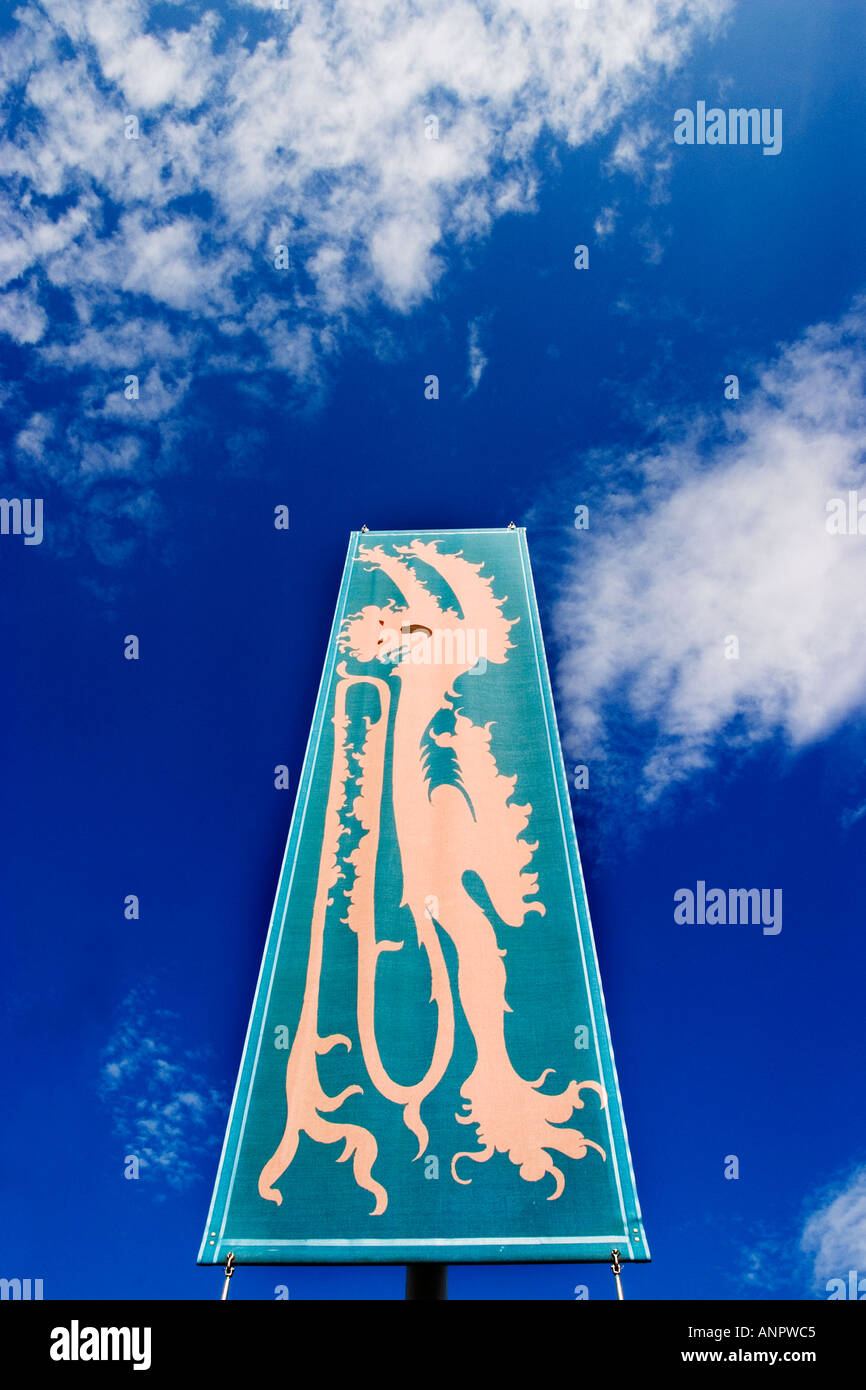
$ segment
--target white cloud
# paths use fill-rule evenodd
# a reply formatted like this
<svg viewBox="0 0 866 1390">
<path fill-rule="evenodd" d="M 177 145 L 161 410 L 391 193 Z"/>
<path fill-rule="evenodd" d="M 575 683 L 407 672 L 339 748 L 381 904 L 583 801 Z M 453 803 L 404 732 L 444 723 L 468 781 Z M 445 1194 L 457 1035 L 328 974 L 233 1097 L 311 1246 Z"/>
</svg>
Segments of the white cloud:
<svg viewBox="0 0 866 1390">
<path fill-rule="evenodd" d="M 154 224 L 140 214 L 131 214 L 123 220 L 121 228 L 124 250 L 124 276 L 121 289 L 146 295 L 175 309 L 205 311 L 213 309 L 223 313 L 236 307 L 228 286 L 240 263 L 239 253 L 229 246 L 204 250 L 205 226 L 196 219 L 178 217 Z"/>
<path fill-rule="evenodd" d="M 167 416 L 179 407 L 189 388 L 190 378 L 186 377 L 173 381 L 165 381 L 159 369 L 155 366 L 140 379 L 138 399 L 130 401 L 126 398 L 122 383 L 96 403 L 90 414 L 122 421 L 125 425 L 136 424 L 140 421 L 155 421 Z"/>
<path fill-rule="evenodd" d="M 384 7 L 372 0 L 346 0 L 339 7 L 301 0 L 286 11 L 259 5 L 268 37 L 228 34 L 215 14 L 189 29 L 155 32 L 148 6 L 139 0 L 60 0 L 43 10 L 32 4 L 19 10 L 19 29 L 2 45 L 0 67 L 8 87 L 25 82 L 27 118 L 0 147 L 0 172 L 8 178 L 2 260 L 9 276 L 40 266 L 56 285 L 87 287 L 91 302 L 122 318 L 124 290 L 203 317 L 224 313 L 233 284 L 249 308 L 260 293 L 278 292 L 319 332 L 325 318 L 377 298 L 403 312 L 431 293 L 446 264 L 449 244 L 484 235 L 503 211 L 531 207 L 535 192 L 534 146 L 543 127 L 573 146 L 607 130 L 656 77 L 671 70 L 693 40 L 726 12 L 729 0 L 612 0 L 585 14 L 557 0 L 493 0 L 482 9 L 466 0 L 447 0 L 422 12 L 407 0 Z M 312 299 L 297 273 L 277 285 L 270 262 L 271 236 L 279 226 L 292 242 L 295 270 L 308 271 L 323 293 Z M 205 247 L 195 216 L 171 210 L 174 199 L 205 194 L 210 204 Z M 39 200 L 62 195 L 73 201 L 54 222 Z M 107 204 L 122 209 L 120 228 L 105 237 Z M 425 139 L 425 116 L 439 118 L 439 139 Z M 124 138 L 128 115 L 140 119 L 138 139 Z M 614 161 L 626 168 L 628 137 L 622 137 Z"/>
<path fill-rule="evenodd" d="M 439 238 L 439 227 L 434 220 L 423 220 L 408 211 L 402 215 L 390 216 L 372 231 L 369 243 L 371 264 L 384 298 L 398 309 L 406 310 L 429 294 L 442 268 L 442 262 L 433 253 L 432 249 Z"/>
<path fill-rule="evenodd" d="M 143 364 L 158 363 L 164 368 L 191 358 L 194 346 L 193 334 L 186 332 L 177 332 L 158 319 L 133 316 L 99 330 L 89 325 L 83 327 L 71 344 L 49 343 L 42 351 L 42 360 L 47 363 L 74 368 L 88 366 L 114 372 L 119 384 L 125 372 L 133 372 Z"/>
<path fill-rule="evenodd" d="M 20 344 L 31 344 L 37 342 L 44 334 L 47 324 L 47 317 L 43 309 L 28 293 L 21 291 L 11 291 L 0 296 L 0 332 L 7 334 Z"/>
<path fill-rule="evenodd" d="M 626 737 L 644 742 L 643 791 L 651 799 L 667 784 L 706 764 L 719 741 L 745 747 L 780 732 L 795 749 L 821 738 L 866 706 L 866 536 L 828 533 L 827 502 L 859 487 L 866 499 L 863 435 L 866 412 L 866 309 L 861 301 L 840 323 L 815 325 L 762 371 L 756 386 L 726 404 L 717 417 L 658 422 L 664 441 L 655 449 L 610 463 L 605 486 L 591 510 L 590 530 L 574 534 L 574 562 L 557 614 L 558 633 L 565 650 L 559 675 L 569 742 L 575 753 L 616 756 Z M 734 635 L 739 643 L 739 659 L 726 659 L 725 640 Z"/>
<path fill-rule="evenodd" d="M 648 151 L 657 145 L 657 133 L 651 123 L 645 120 L 634 127 L 623 131 L 619 138 L 609 161 L 609 165 L 611 169 L 641 178 L 645 177 Z"/>
<path fill-rule="evenodd" d="M 593 228 L 596 237 L 600 240 L 604 240 L 613 233 L 618 219 L 618 211 L 615 206 L 609 205 L 602 208 L 595 220 Z"/>
<path fill-rule="evenodd" d="M 673 165 L 671 130 L 661 129 L 645 118 L 635 126 L 623 130 L 606 165 L 608 173 L 626 173 L 648 187 L 650 204 L 665 203 L 668 199 L 668 177 Z"/>
<path fill-rule="evenodd" d="M 866 1166 L 854 1172 L 843 1187 L 828 1195 L 824 1202 L 806 1221 L 801 1238 L 801 1249 L 812 1259 L 815 1285 L 824 1285 L 828 1279 L 839 1278 L 848 1281 L 849 1270 L 856 1269 L 861 1277 L 866 1277 Z"/>
<path fill-rule="evenodd" d="M 605 167 L 608 175 L 621 174 L 628 175 L 646 188 L 648 203 L 651 209 L 670 200 L 669 179 L 673 165 L 671 129 L 661 129 L 649 120 L 643 119 L 636 124 L 623 129 Z M 656 227 L 651 215 L 635 228 L 634 235 L 641 246 L 646 264 L 657 265 L 662 261 L 669 229 Z M 606 220 L 614 209 L 605 209 L 599 219 L 602 225 L 602 237 L 612 230 Z M 595 229 L 599 235 L 599 221 Z"/>
<path fill-rule="evenodd" d="M 205 96 L 210 78 L 216 66 L 209 51 L 211 39 L 217 27 L 216 15 L 207 15 L 199 25 L 185 33 L 170 32 L 164 40 L 136 32 L 141 22 L 141 9 L 136 5 L 119 6 L 115 0 L 103 0 L 100 5 L 91 7 L 90 32 L 96 44 L 105 76 L 122 90 L 132 109 L 150 110 L 171 102 L 174 107 L 191 108 L 198 106 Z M 203 49 L 207 56 L 206 62 L 201 61 Z"/>
<path fill-rule="evenodd" d="M 125 1154 L 138 1157 L 142 1178 L 179 1190 L 212 1173 L 201 1164 L 218 1146 L 227 1105 L 226 1098 L 203 1076 L 201 1056 L 180 1044 L 177 1016 L 157 1006 L 149 989 L 134 989 L 123 1002 L 116 1027 L 103 1053 L 99 1086 L 100 1097 L 111 1107 L 114 1129 L 123 1143 Z"/>
<path fill-rule="evenodd" d="M 208 13 L 187 28 L 184 7 L 155 7 L 142 0 L 32 0 L 16 9 L 14 24 L 0 42 L 0 87 L 11 116 L 0 144 L 0 283 L 19 299 L 0 301 L 0 320 L 32 353 L 32 374 L 68 372 L 68 392 L 58 383 L 52 440 L 64 446 L 44 459 L 45 474 L 73 491 L 82 511 L 94 504 L 93 479 L 114 480 L 120 512 L 135 511 L 156 465 L 167 474 L 183 428 L 194 428 L 188 383 L 228 372 L 247 390 L 262 390 L 268 370 L 292 377 L 305 406 L 322 398 L 328 364 L 346 337 L 367 333 L 373 352 L 388 332 L 371 308 L 404 315 L 432 294 L 465 245 L 486 237 L 499 216 L 533 209 L 538 185 L 535 146 L 545 130 L 560 144 L 581 145 L 608 131 L 728 11 L 733 0 L 608 0 L 586 12 L 557 0 L 443 0 L 434 6 L 374 0 L 294 0 L 284 11 L 263 0 Z M 125 411 L 119 388 L 127 371 L 154 387 L 135 415 Z M 92 531 L 101 557 L 129 553 L 129 538 L 112 545 L 107 506 Z M 35 468 L 33 426 L 25 425 L 13 464 Z M 484 359 L 470 344 L 470 383 L 477 385 Z M 277 269 L 273 254 L 280 243 L 290 247 L 290 268 Z M 430 114 L 438 117 L 438 139 L 427 139 Z M 106 435 L 108 421 L 121 431 L 113 444 Z M 136 468 L 144 491 L 131 491 Z"/>
</svg>

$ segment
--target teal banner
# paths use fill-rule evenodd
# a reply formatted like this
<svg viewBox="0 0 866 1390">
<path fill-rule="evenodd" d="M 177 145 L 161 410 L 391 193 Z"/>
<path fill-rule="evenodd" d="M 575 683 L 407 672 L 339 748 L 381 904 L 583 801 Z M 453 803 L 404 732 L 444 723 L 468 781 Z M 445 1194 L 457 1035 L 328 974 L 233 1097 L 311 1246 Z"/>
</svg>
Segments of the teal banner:
<svg viewBox="0 0 866 1390">
<path fill-rule="evenodd" d="M 629 1260 L 649 1259 L 635 1187 L 524 533 L 513 528 L 456 532 L 353 532 L 199 1263 L 223 1263 L 230 1250 L 238 1263 L 608 1260 L 614 1246 Z"/>
</svg>

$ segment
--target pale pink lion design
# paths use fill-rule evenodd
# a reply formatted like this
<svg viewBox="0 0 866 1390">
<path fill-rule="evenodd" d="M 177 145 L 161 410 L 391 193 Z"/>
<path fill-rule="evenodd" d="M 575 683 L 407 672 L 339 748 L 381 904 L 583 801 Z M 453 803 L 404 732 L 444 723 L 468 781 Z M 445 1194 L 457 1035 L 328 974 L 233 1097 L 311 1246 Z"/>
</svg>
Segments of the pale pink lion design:
<svg viewBox="0 0 866 1390">
<path fill-rule="evenodd" d="M 355 849 L 344 857 L 355 869 L 345 922 L 358 938 L 357 1021 L 363 1059 L 370 1080 L 382 1096 L 403 1108 L 403 1119 L 418 1141 L 418 1158 L 427 1150 L 428 1132 L 420 1114 L 423 1102 L 441 1081 L 453 1054 L 455 1003 L 438 931 L 445 932 L 456 949 L 458 998 L 478 1051 L 475 1066 L 461 1087 L 464 1113 L 455 1118 L 476 1128 L 479 1148 L 453 1155 L 450 1173 L 459 1184 L 470 1181 L 456 1169 L 461 1159 L 484 1163 L 496 1152 L 506 1153 L 527 1182 L 551 1174 L 555 1182 L 550 1201 L 561 1195 L 565 1179 L 551 1151 L 580 1160 L 591 1148 L 605 1158 L 605 1150 L 566 1123 L 584 1104 L 581 1091 L 594 1091 L 603 1110 L 608 1098 L 596 1080 L 572 1081 L 558 1094 L 540 1090 L 551 1068 L 530 1082 L 512 1067 L 505 1039 L 506 967 L 493 924 L 462 885 L 467 870 L 478 874 L 500 919 L 519 928 L 530 913 L 544 915 L 543 903 L 525 900 L 538 893 L 537 875 L 526 870 L 537 847 L 520 838 L 529 824 L 532 806 L 511 804 L 517 778 L 500 775 L 491 748 L 491 725 L 479 726 L 455 709 L 454 682 L 475 666 L 480 648 L 489 663 L 504 664 L 513 645 L 508 635 L 516 620 L 505 619 L 490 580 L 460 554 L 440 553 L 437 544 L 415 540 L 389 556 L 380 546 L 360 548 L 359 559 L 389 576 L 403 597 L 403 606 L 368 607 L 343 625 L 341 649 L 361 661 L 390 660 L 389 675 L 349 675 L 344 661 L 338 668 L 334 716 L 335 742 L 304 1001 L 286 1072 L 287 1120 L 280 1146 L 260 1173 L 260 1196 L 281 1203 L 276 1184 L 294 1158 L 301 1132 L 322 1143 L 345 1142 L 340 1162 L 352 1157 L 356 1182 L 375 1197 L 374 1215 L 386 1210 L 387 1192 L 371 1173 L 378 1151 L 374 1135 L 361 1126 L 330 1119 L 359 1084 L 329 1098 L 320 1086 L 315 1057 L 338 1044 L 352 1047 L 346 1035 L 318 1036 L 317 1018 L 326 910 L 341 877 L 340 848 L 352 757 L 360 786 L 350 810 L 363 831 Z M 397 696 L 393 731 L 391 796 L 402 871 L 402 905 L 408 907 L 431 970 L 431 998 L 437 1006 L 437 1033 L 428 1069 L 413 1085 L 395 1082 L 382 1063 L 375 1032 L 376 963 L 381 952 L 401 950 L 403 943 L 376 939 L 375 881 L 391 695 Z M 354 684 L 372 684 L 379 696 L 379 717 L 368 721 L 362 749 L 346 748 L 346 694 Z M 423 755 L 425 737 L 452 751 L 460 776 L 431 787 Z M 444 609 L 413 568 L 413 558 L 437 571 L 456 597 L 463 615 Z M 453 713 L 453 733 L 431 734 L 431 722 L 443 709 Z"/>
</svg>

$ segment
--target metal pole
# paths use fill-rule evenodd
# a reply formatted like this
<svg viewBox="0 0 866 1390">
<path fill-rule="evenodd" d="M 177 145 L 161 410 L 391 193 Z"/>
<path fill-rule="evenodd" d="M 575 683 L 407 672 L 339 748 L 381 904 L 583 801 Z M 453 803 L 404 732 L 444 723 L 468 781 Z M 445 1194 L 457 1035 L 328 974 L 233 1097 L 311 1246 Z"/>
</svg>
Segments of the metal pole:
<svg viewBox="0 0 866 1390">
<path fill-rule="evenodd" d="M 432 1262 L 416 1262 L 406 1265 L 406 1276 L 405 1297 L 406 1301 L 413 1300 L 442 1301 L 447 1300 L 447 1264 Z"/>
<path fill-rule="evenodd" d="M 229 1252 L 226 1260 L 224 1284 L 221 1295 L 221 1301 L 227 1300 L 229 1291 L 230 1280 L 234 1272 L 235 1262 L 235 1258 L 233 1252 Z"/>
<path fill-rule="evenodd" d="M 611 1268 L 616 1281 L 617 1297 L 618 1301 L 624 1301 L 624 1297 L 620 1275 L 621 1268 L 620 1257 L 620 1251 L 614 1248 L 611 1252 Z"/>
</svg>

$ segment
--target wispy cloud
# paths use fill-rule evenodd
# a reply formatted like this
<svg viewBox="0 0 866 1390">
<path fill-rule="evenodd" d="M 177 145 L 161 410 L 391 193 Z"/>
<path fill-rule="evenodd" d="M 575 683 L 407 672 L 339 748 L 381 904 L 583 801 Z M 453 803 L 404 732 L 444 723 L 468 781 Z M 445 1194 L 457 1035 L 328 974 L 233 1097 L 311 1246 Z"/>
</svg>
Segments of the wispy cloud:
<svg viewBox="0 0 866 1390">
<path fill-rule="evenodd" d="M 613 233 L 618 219 L 618 209 L 611 204 L 602 208 L 595 220 L 593 228 L 595 236 L 600 240 L 604 240 Z"/>
<path fill-rule="evenodd" d="M 635 125 L 625 125 L 606 164 L 606 171 L 610 174 L 627 174 L 647 189 L 649 204 L 655 205 L 667 202 L 669 198 L 669 178 L 673 165 L 672 132 L 671 128 L 662 128 L 647 119 L 643 119 Z"/>
<path fill-rule="evenodd" d="M 736 1253 L 729 1276 L 732 1283 L 739 1286 L 739 1292 L 747 1291 L 753 1296 L 766 1298 L 779 1297 L 784 1287 L 790 1280 L 793 1271 L 795 1277 L 802 1274 L 801 1270 L 792 1271 L 790 1235 L 768 1226 L 766 1222 L 758 1221 L 751 1224 L 745 1243 L 736 1243 Z M 748 1224 L 742 1221 L 737 1224 L 741 1230 Z"/>
<path fill-rule="evenodd" d="M 113 1126 L 124 1147 L 124 1154 L 137 1156 L 142 1180 L 179 1191 L 212 1174 L 212 1162 L 205 1163 L 219 1146 L 228 1099 L 208 1081 L 203 1069 L 203 1053 L 185 1047 L 181 1040 L 178 1015 L 159 1007 L 151 990 L 139 987 L 128 994 L 120 1007 L 117 1024 L 103 1052 L 98 1086 L 101 1097 L 111 1109 Z"/>
<path fill-rule="evenodd" d="M 801 1248 L 812 1260 L 815 1286 L 826 1286 L 826 1282 L 833 1278 L 841 1278 L 847 1282 L 849 1270 L 856 1269 L 860 1277 L 866 1278 L 866 1165 L 855 1170 L 844 1184 L 827 1194 L 821 1204 L 806 1221 L 801 1238 Z"/>
<path fill-rule="evenodd" d="M 709 764 L 723 745 L 744 748 L 780 733 L 794 749 L 820 739 L 866 708 L 866 536 L 829 533 L 827 503 L 866 485 L 863 444 L 866 403 L 866 305 L 859 301 L 840 322 L 813 326 L 758 373 L 757 385 L 713 414 L 656 421 L 661 443 L 634 455 L 596 460 L 602 477 L 589 531 L 575 533 L 574 562 L 556 619 L 564 654 L 559 673 L 570 746 L 576 754 L 616 757 L 626 745 L 639 760 L 642 796 L 652 799 L 666 786 Z"/>
<path fill-rule="evenodd" d="M 840 818 L 840 823 L 844 829 L 848 829 L 862 819 L 866 812 L 866 800 L 856 806 L 844 809 Z"/>
</svg>

